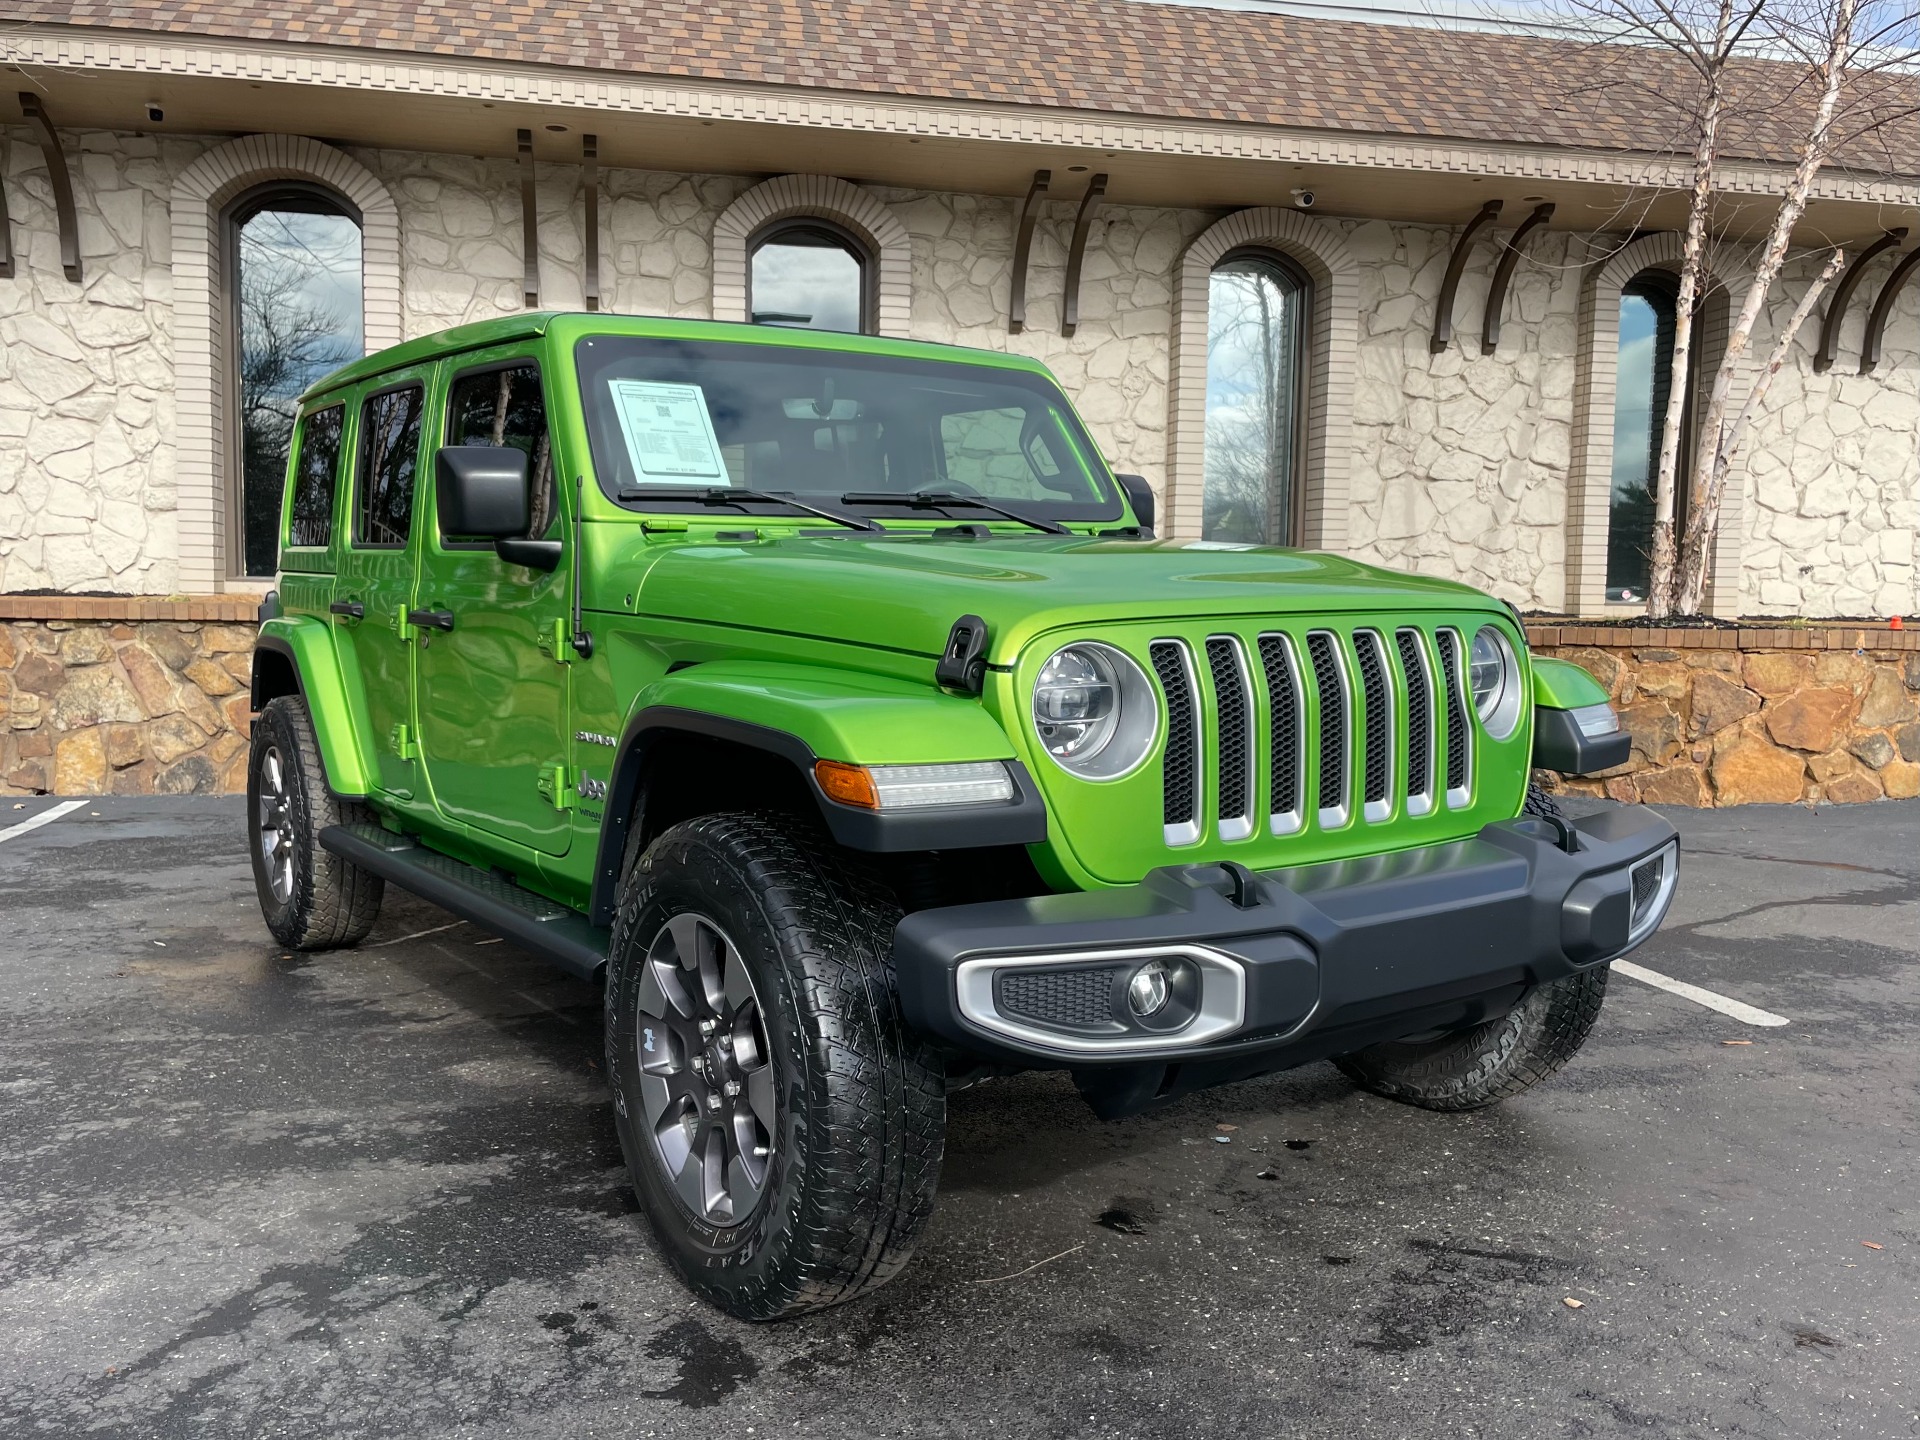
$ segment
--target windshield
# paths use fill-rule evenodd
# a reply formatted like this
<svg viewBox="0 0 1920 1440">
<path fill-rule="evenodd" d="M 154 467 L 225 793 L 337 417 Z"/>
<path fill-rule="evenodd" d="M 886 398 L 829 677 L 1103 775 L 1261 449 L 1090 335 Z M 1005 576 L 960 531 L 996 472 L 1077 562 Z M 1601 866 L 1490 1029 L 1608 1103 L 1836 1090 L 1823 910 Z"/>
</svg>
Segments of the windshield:
<svg viewBox="0 0 1920 1440">
<path fill-rule="evenodd" d="M 581 341 L 575 352 L 597 478 L 608 495 L 637 510 L 698 508 L 707 489 L 783 491 L 877 517 L 928 520 L 928 510 L 903 503 L 914 495 L 975 496 L 1054 521 L 1098 522 L 1120 519 L 1122 508 L 1095 449 L 1055 386 L 1045 376 L 977 365 L 831 352 L 786 346 L 594 336 Z M 955 502 L 935 510 L 974 524 L 1001 518 Z M 749 502 L 742 507 L 778 512 L 778 502 Z M 880 497 L 902 495 L 897 507 Z"/>
</svg>

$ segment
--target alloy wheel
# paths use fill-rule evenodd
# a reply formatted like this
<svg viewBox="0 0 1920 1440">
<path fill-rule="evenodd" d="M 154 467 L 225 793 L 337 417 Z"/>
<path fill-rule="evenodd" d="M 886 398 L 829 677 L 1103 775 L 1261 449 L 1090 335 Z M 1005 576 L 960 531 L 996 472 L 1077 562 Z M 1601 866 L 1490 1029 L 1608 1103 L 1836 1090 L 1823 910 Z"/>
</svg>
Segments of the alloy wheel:
<svg viewBox="0 0 1920 1440">
<path fill-rule="evenodd" d="M 285 904 L 292 898 L 295 880 L 295 841 L 283 759 L 277 747 L 268 745 L 262 757 L 259 770 L 257 799 L 259 847 L 275 902 Z"/>
<path fill-rule="evenodd" d="M 775 1086 L 764 1016 L 752 979 L 735 944 L 711 919 L 691 912 L 668 919 L 647 949 L 638 992 L 639 1021 L 636 1037 L 644 1124 L 657 1157 L 679 1198 L 695 1216 L 710 1223 L 736 1224 L 752 1212 L 766 1190 L 776 1130 Z"/>
</svg>

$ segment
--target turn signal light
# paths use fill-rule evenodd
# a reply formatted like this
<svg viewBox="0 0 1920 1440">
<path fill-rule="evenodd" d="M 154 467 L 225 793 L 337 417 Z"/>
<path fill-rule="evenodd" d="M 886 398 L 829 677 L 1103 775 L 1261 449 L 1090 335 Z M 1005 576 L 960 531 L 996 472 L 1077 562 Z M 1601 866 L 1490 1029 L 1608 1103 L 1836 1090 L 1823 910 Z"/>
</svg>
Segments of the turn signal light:
<svg viewBox="0 0 1920 1440">
<path fill-rule="evenodd" d="M 838 761 L 818 760 L 813 771 L 823 793 L 834 802 L 871 810 L 890 811 L 964 805 L 1003 804 L 1015 800 L 1015 788 L 1005 765 L 999 761 L 912 765 L 860 766 Z"/>
</svg>

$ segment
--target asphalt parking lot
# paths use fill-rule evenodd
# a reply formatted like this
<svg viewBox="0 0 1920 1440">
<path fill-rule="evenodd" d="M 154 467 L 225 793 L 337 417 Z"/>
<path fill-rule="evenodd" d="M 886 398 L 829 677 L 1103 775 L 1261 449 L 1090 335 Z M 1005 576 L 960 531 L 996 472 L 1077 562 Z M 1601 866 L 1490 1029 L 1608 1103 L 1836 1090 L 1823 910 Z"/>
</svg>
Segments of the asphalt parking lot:
<svg viewBox="0 0 1920 1440">
<path fill-rule="evenodd" d="M 1915 1436 L 1920 1421 L 1920 804 L 1672 813 L 1688 847 L 1684 887 L 1665 932 L 1635 957 L 1647 969 L 1787 1019 L 1762 1026 L 1617 974 L 1594 1040 L 1558 1080 L 1492 1112 L 1435 1116 L 1356 1093 L 1328 1064 L 1231 1087 L 1128 1122 L 1097 1122 L 1058 1076 L 996 1082 L 955 1095 L 939 1212 L 907 1276 L 870 1299 L 789 1325 L 749 1328 L 691 1301 L 655 1259 L 626 1184 L 600 1074 L 598 993 L 394 891 L 371 940 L 355 953 L 288 957 L 265 936 L 251 891 L 239 800 L 90 801 L 34 829 L 8 834 L 55 803 L 0 801 L 0 1434 L 11 1436 L 1226 1436 Z"/>
</svg>

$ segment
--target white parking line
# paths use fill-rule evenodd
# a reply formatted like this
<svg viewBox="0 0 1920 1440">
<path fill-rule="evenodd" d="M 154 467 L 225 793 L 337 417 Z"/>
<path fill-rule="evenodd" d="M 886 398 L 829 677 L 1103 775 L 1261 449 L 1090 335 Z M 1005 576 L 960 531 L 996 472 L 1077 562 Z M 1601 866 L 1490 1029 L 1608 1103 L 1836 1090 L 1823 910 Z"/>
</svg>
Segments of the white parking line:
<svg viewBox="0 0 1920 1440">
<path fill-rule="evenodd" d="M 90 802 L 84 800 L 73 800 L 58 804 L 25 821 L 0 830 L 0 844 L 52 822 L 73 811 L 82 808 Z"/>
<path fill-rule="evenodd" d="M 1690 1000 L 1752 1026 L 1763 1027 L 1783 1027 L 1791 1023 L 1788 1018 L 1747 1004 L 1704 988 L 1680 981 L 1630 962 L 1620 960 L 1613 962 L 1612 969 L 1651 986 Z"/>
</svg>

